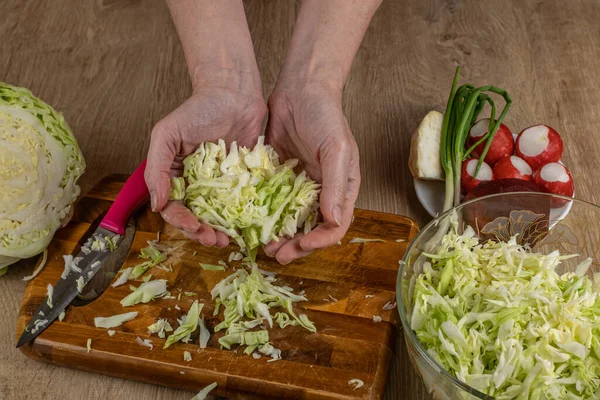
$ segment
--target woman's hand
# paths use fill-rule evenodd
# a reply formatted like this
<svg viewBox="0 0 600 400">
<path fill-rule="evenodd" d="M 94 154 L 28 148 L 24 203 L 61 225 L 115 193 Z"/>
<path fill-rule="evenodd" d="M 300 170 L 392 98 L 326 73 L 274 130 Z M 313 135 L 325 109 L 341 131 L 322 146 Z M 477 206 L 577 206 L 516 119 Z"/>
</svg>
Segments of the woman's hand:
<svg viewBox="0 0 600 400">
<path fill-rule="evenodd" d="M 358 195 L 360 183 L 359 158 L 358 148 L 342 111 L 341 102 L 341 91 L 314 84 L 310 84 L 290 89 L 276 89 L 269 100 L 270 119 L 267 129 L 267 139 L 283 159 L 298 158 L 310 177 L 323 184 L 320 199 L 321 212 L 325 221 L 306 236 L 299 234 L 292 239 L 280 238 L 279 242 L 271 242 L 265 248 L 266 255 L 275 256 L 280 263 L 285 264 L 309 254 L 315 250 L 333 245 L 345 235 L 351 222 L 355 203 Z"/>
<path fill-rule="evenodd" d="M 191 97 L 178 108 L 156 124 L 152 132 L 145 177 L 151 196 L 152 211 L 160 211 L 164 220 L 182 231 L 186 237 L 197 241 L 206 246 L 226 247 L 230 241 L 226 235 L 200 223 L 197 219 L 184 205 L 182 201 L 169 201 L 170 185 L 170 178 L 183 175 L 183 159 L 194 151 L 202 142 L 215 142 L 219 139 L 224 139 L 228 144 L 234 141 L 246 146 L 254 146 L 259 135 L 267 112 L 265 104 L 261 94 L 244 94 L 235 88 L 215 87 L 204 87 L 195 91 Z"/>
<path fill-rule="evenodd" d="M 275 89 L 269 101 L 270 120 L 267 130 L 267 139 L 283 158 L 298 158 L 312 178 L 322 183 L 320 202 L 321 212 L 325 221 L 306 236 L 300 234 L 291 239 L 281 238 L 279 242 L 271 242 L 265 248 L 266 253 L 275 257 L 281 264 L 286 264 L 315 250 L 333 245 L 345 235 L 351 222 L 355 202 L 359 193 L 360 178 L 358 149 L 342 110 L 342 91 L 356 53 L 371 19 L 382 0 L 349 1 L 345 0 L 303 0 L 285 61 Z"/>
<path fill-rule="evenodd" d="M 186 236 L 208 246 L 216 245 L 224 248 L 230 240 L 222 233 L 200 223 L 181 201 L 168 201 L 170 189 L 170 178 L 182 174 L 182 161 L 202 143 L 224 139 L 228 144 L 235 140 L 246 146 L 253 146 L 261 130 L 267 112 L 262 93 L 261 81 L 241 0 L 214 1 L 210 0 L 167 0 L 186 58 L 194 90 L 192 96 L 178 108 L 155 125 L 152 134 L 146 169 L 146 180 L 151 196 L 152 209 L 160 212 L 167 222 L 182 230 Z"/>
</svg>

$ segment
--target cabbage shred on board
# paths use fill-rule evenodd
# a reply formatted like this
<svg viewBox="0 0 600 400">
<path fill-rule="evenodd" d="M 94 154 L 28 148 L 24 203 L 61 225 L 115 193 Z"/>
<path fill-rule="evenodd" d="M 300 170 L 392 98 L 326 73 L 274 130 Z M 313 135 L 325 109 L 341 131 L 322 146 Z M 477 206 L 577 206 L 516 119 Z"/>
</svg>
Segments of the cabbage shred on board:
<svg viewBox="0 0 600 400">
<path fill-rule="evenodd" d="M 219 140 L 218 144 L 206 142 L 201 145 L 196 151 L 184 160 L 184 172 L 183 177 L 172 179 L 171 199 L 182 199 L 199 220 L 226 234 L 236 241 L 242 251 L 247 252 L 253 260 L 259 244 L 264 244 L 283 236 L 293 237 L 300 229 L 306 233 L 313 229 L 317 222 L 319 185 L 308 177 L 304 171 L 297 175 L 293 170 L 299 162 L 294 159 L 280 163 L 278 155 L 272 147 L 264 144 L 264 136 L 260 136 L 254 149 L 238 146 L 236 142 L 232 142 L 228 153 L 223 140 Z"/>
<path fill-rule="evenodd" d="M 422 274 L 416 278 L 410 319 L 411 327 L 430 356 L 457 378 L 480 391 L 497 399 L 579 399 L 600 398 L 600 281 L 597 274 L 592 281 L 586 274 L 591 264 L 591 259 L 583 261 L 574 273 L 558 274 L 555 270 L 562 261 L 575 256 L 561 256 L 557 250 L 546 255 L 534 252 L 517 243 L 516 237 L 507 242 L 480 242 L 471 228 L 460 235 L 456 232 L 456 219 L 452 229 L 445 236 L 436 254 L 427 254 Z"/>
<path fill-rule="evenodd" d="M 0 194 L 0 271 L 22 258 L 27 258 L 38 254 L 46 248 L 64 218 L 68 215 L 80 191 L 77 181 L 85 170 L 85 161 L 71 130 L 61 114 L 35 96 L 28 89 L 16 87 L 0 82 L 0 158 L 2 165 L 0 172 L 0 186 L 4 189 Z"/>
</svg>

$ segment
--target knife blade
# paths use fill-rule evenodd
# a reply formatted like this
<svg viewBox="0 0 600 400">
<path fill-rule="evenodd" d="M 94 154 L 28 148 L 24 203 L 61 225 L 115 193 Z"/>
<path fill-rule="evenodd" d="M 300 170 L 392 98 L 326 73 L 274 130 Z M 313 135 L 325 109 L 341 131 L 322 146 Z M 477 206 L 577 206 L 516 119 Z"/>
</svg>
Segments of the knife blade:
<svg viewBox="0 0 600 400">
<path fill-rule="evenodd" d="M 119 245 L 114 250 L 110 252 L 106 259 L 102 264 L 102 269 L 93 275 L 93 276 L 85 285 L 83 291 L 76 296 L 70 304 L 71 306 L 76 307 L 84 306 L 92 302 L 96 299 L 108 288 L 114 277 L 126 260 L 134 238 L 136 229 L 135 224 L 135 219 L 132 217 L 126 228 L 125 235 L 121 237 Z M 80 245 L 83 246 L 85 242 L 91 235 L 86 233 L 82 238 Z M 94 232 L 99 225 L 100 217 L 97 222 L 91 226 L 90 232 Z"/>
<path fill-rule="evenodd" d="M 35 312 L 19 338 L 17 348 L 33 340 L 47 328 L 66 308 L 77 296 L 83 292 L 86 286 L 111 258 L 111 254 L 122 245 L 128 220 L 135 211 L 149 199 L 149 193 L 144 180 L 144 176 L 146 161 L 143 161 L 128 179 L 112 205 L 98 226 L 90 235 L 78 253 L 53 288 L 52 292 Z"/>
</svg>

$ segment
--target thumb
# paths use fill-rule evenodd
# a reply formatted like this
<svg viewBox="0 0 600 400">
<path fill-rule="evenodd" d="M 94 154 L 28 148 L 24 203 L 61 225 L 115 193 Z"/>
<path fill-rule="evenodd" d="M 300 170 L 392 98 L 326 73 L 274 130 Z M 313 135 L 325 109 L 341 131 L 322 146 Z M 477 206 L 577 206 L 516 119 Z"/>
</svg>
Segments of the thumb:
<svg viewBox="0 0 600 400">
<path fill-rule="evenodd" d="M 155 126 L 152 135 L 147 160 L 145 174 L 145 178 L 150 194 L 152 211 L 157 212 L 164 208 L 169 199 L 170 187 L 170 172 L 177 152 L 176 149 L 178 147 L 173 136 L 161 126 L 160 122 Z"/>
<path fill-rule="evenodd" d="M 342 211 L 348 183 L 349 171 L 349 167 L 351 156 L 351 145 L 344 139 L 334 142 L 329 140 L 320 153 L 322 174 L 322 189 L 320 199 L 321 206 L 320 207 L 325 221 L 336 227 L 343 224 L 342 217 Z"/>
</svg>

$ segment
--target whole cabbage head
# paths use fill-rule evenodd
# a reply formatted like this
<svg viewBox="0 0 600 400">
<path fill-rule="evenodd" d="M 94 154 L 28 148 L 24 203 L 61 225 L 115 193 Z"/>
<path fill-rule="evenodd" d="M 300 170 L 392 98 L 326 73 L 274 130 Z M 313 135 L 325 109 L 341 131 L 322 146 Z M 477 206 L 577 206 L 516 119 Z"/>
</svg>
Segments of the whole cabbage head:
<svg viewBox="0 0 600 400">
<path fill-rule="evenodd" d="M 85 169 L 85 162 L 76 140 L 62 115 L 35 96 L 28 89 L 16 87 L 0 82 L 0 188 L 0 274 L 6 271 L 7 266 L 16 262 L 20 259 L 34 256 L 45 250 L 54 234 L 70 211 L 73 204 L 80 192 L 77 181 Z"/>
</svg>

